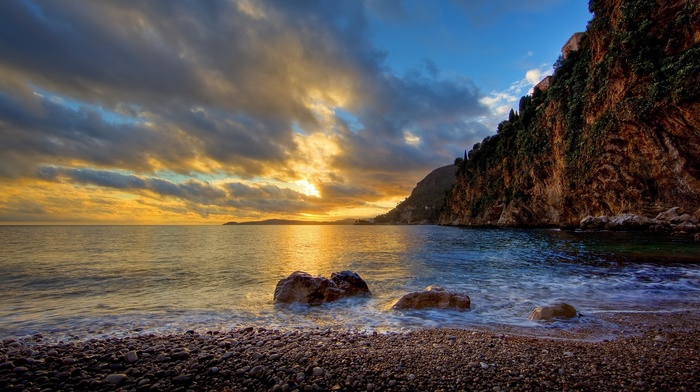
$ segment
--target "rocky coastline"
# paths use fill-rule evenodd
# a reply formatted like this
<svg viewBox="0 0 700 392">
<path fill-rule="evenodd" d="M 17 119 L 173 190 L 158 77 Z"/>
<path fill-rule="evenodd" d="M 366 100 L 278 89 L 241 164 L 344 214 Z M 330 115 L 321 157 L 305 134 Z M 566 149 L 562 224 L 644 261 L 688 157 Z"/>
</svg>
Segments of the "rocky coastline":
<svg viewBox="0 0 700 392">
<path fill-rule="evenodd" d="M 227 331 L 188 332 L 180 335 L 155 335 L 64 343 L 47 343 L 38 335 L 24 339 L 5 339 L 0 346 L 0 389 L 7 391 L 114 391 L 189 391 L 206 390 L 229 391 L 356 391 L 552 390 L 651 390 L 684 391 L 700 390 L 700 359 L 700 318 L 697 312 L 653 314 L 601 314 L 620 326 L 607 340 L 598 338 L 601 332 L 567 328 L 565 324 L 538 328 L 499 327 L 490 329 L 427 329 L 401 333 L 365 333 L 319 329 L 295 331 L 282 331 L 251 327 Z"/>
<path fill-rule="evenodd" d="M 582 219 L 579 226 L 583 230 L 612 230 L 635 231 L 648 231 L 662 233 L 676 233 L 681 234 L 696 233 L 700 231 L 698 212 L 691 215 L 685 212 L 679 207 L 673 207 L 664 212 L 659 213 L 654 219 L 643 215 L 631 214 L 627 213 L 613 216 L 588 216 Z"/>
</svg>

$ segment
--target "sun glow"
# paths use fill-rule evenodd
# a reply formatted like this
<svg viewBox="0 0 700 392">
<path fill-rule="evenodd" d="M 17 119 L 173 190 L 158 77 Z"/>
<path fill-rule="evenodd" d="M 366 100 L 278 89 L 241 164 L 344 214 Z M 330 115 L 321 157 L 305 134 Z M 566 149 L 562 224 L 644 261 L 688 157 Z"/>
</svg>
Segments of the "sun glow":
<svg viewBox="0 0 700 392">
<path fill-rule="evenodd" d="M 296 184 L 302 188 L 302 191 L 305 195 L 310 196 L 319 197 L 320 199 L 320 193 L 317 188 L 306 180 L 298 180 L 300 181 L 296 181 Z"/>
</svg>

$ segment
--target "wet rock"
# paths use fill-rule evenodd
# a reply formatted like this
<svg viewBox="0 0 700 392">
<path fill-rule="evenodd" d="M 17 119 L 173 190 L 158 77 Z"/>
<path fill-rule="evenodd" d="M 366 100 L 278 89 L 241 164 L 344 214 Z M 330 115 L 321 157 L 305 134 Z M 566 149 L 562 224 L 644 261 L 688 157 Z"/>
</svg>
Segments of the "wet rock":
<svg viewBox="0 0 700 392">
<path fill-rule="evenodd" d="M 529 317 L 529 320 L 540 320 L 551 321 L 555 319 L 569 319 L 575 317 L 577 314 L 577 310 L 572 306 L 568 304 L 562 302 L 554 305 L 539 307 L 533 310 Z"/>
<path fill-rule="evenodd" d="M 659 213 L 656 217 L 655 219 L 659 221 L 670 222 L 680 216 L 679 209 L 679 207 L 673 207 L 664 212 Z"/>
<path fill-rule="evenodd" d="M 280 280 L 275 288 L 274 299 L 275 303 L 303 303 L 311 305 L 319 305 L 325 302 L 334 301 L 343 298 L 355 296 L 369 296 L 371 293 L 365 281 L 356 273 L 349 271 L 343 271 L 332 274 L 330 279 L 323 277 L 314 277 L 305 272 L 297 271 L 286 278 Z"/>
<path fill-rule="evenodd" d="M 604 229 L 607 224 L 608 224 L 609 220 L 607 216 L 600 216 L 596 217 L 592 216 L 585 216 L 580 222 L 580 228 L 584 230 L 600 230 Z"/>
<path fill-rule="evenodd" d="M 641 215 L 631 214 L 621 214 L 611 218 L 607 224 L 606 224 L 605 228 L 609 230 L 644 230 L 648 228 L 653 224 L 652 220 L 646 217 Z"/>
<path fill-rule="evenodd" d="M 428 286 L 423 292 L 415 292 L 407 294 L 400 298 L 392 307 L 394 309 L 424 309 L 428 308 L 449 309 L 457 309 L 464 310 L 470 308 L 470 300 L 469 296 L 463 293 L 455 293 L 447 291 L 439 285 Z"/>
</svg>

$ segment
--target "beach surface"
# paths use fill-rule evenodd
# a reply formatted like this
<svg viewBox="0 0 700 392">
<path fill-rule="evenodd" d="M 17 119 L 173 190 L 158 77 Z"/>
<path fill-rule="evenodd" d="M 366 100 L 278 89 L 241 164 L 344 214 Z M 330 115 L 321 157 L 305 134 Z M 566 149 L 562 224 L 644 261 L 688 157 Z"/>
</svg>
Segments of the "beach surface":
<svg viewBox="0 0 700 392">
<path fill-rule="evenodd" d="M 225 331 L 191 331 L 178 335 L 153 335 L 86 341 L 44 343 L 41 336 L 4 340 L 0 348 L 0 390 L 15 391 L 81 390 L 170 391 L 205 390 L 228 391 L 359 390 L 392 391 L 529 390 L 633 390 L 700 391 L 700 317 L 697 311 L 663 313 L 624 313 L 595 315 L 616 322 L 617 330 L 605 331 L 543 323 L 542 328 L 499 327 L 468 329 L 422 329 L 401 333 L 364 333 L 320 329 L 285 331 L 254 327 Z"/>
</svg>

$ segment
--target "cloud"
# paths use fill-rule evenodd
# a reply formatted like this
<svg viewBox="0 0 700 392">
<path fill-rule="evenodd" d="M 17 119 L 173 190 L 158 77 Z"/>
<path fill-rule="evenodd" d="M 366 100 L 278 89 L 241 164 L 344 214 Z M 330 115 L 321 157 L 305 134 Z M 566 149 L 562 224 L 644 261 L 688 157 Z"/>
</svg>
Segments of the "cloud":
<svg viewBox="0 0 700 392">
<path fill-rule="evenodd" d="M 258 212 L 326 214 L 343 205 L 364 207 L 406 195 L 418 178 L 436 167 L 450 163 L 465 147 L 489 133 L 477 119 L 490 114 L 482 94 L 469 79 L 444 76 L 429 58 L 405 75 L 397 75 L 385 65 L 386 53 L 372 44 L 367 15 L 403 18 L 415 14 L 417 3 L 398 2 L 395 12 L 375 2 L 309 0 L 300 3 L 277 0 L 187 1 L 7 0 L 0 4 L 0 176 L 17 185 L 39 178 L 38 186 L 72 185 L 85 191 L 85 204 L 98 199 L 107 204 L 109 197 L 92 198 L 95 187 L 113 195 L 116 191 L 135 196 L 138 212 L 157 207 L 163 213 L 192 209 L 201 216 L 213 214 L 248 215 Z M 293 184 L 315 186 L 321 198 L 309 198 Z M 238 191 L 213 181 L 222 178 L 238 180 Z M 155 195 L 169 199 L 168 203 L 153 201 Z M 167 176 L 191 179 L 173 183 Z M 16 205 L 12 200 L 3 200 L 4 205 Z"/>
<path fill-rule="evenodd" d="M 489 129 L 495 130 L 498 123 L 506 119 L 508 112 L 512 109 L 518 110 L 518 103 L 521 97 L 527 94 L 531 94 L 533 88 L 538 83 L 546 76 L 551 75 L 553 71 L 549 64 L 544 64 L 539 67 L 527 70 L 523 78 L 514 82 L 505 91 L 497 91 L 491 92 L 488 96 L 481 98 L 480 102 L 485 105 L 490 109 L 490 115 L 481 118 L 481 123 Z"/>
</svg>

